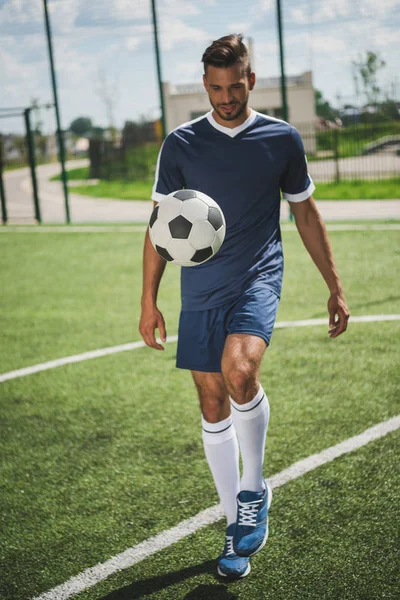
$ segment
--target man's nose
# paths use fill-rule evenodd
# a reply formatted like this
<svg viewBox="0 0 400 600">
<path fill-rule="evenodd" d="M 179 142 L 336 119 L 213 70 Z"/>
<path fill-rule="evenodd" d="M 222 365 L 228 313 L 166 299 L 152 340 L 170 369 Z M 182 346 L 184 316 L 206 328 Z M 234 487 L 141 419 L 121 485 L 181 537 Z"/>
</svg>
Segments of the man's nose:
<svg viewBox="0 0 400 600">
<path fill-rule="evenodd" d="M 225 104 L 229 104 L 231 102 L 232 96 L 230 90 L 223 90 L 221 93 L 221 103 Z"/>
</svg>

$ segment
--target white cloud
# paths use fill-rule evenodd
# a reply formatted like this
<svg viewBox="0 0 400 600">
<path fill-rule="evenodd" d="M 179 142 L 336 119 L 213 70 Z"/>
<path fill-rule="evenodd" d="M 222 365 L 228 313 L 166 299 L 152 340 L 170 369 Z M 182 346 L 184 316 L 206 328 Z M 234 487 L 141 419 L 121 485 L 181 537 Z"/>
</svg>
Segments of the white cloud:
<svg viewBox="0 0 400 600">
<path fill-rule="evenodd" d="M 227 25 L 227 30 L 231 32 L 234 32 L 246 34 L 246 33 L 251 32 L 252 26 L 253 28 L 253 23 L 249 22 L 245 23 L 243 22 L 234 22 Z"/>
<path fill-rule="evenodd" d="M 85 2 L 85 0 L 79 0 L 79 8 L 76 21 L 78 26 L 95 27 L 104 25 L 111 26 L 113 25 L 126 26 L 133 22 L 151 18 L 150 2 L 132 2 L 132 0 L 110 0 L 101 3 L 89 2 Z"/>
<path fill-rule="evenodd" d="M 330 2 L 322 2 L 313 5 L 313 12 L 310 11 L 310 5 L 297 6 L 289 11 L 290 20 L 298 24 L 302 25 L 327 21 L 335 21 L 350 16 L 351 12 L 351 7 L 348 0 L 334 0 Z"/>
<path fill-rule="evenodd" d="M 343 40 L 331 35 L 313 35 L 309 37 L 308 46 L 314 51 L 319 53 L 330 54 L 336 55 L 339 51 L 343 53 L 347 50 L 347 45 Z"/>
<path fill-rule="evenodd" d="M 131 37 L 124 41 L 123 48 L 124 49 L 128 51 L 133 51 L 137 49 L 140 44 L 140 40 L 137 38 L 135 38 Z"/>
<path fill-rule="evenodd" d="M 73 29 L 79 12 L 79 6 L 80 0 L 70 0 L 66 1 L 49 3 L 49 9 L 52 26 L 61 33 L 68 33 Z"/>
<path fill-rule="evenodd" d="M 374 19 L 375 21 L 389 16 L 395 8 L 399 6 L 398 0 L 365 0 L 359 0 L 357 4 L 349 0 L 331 0 L 330 2 L 326 1 L 312 4 L 312 13 L 310 9 L 310 4 L 303 2 L 298 2 L 297 5 L 289 10 L 289 18 L 294 24 L 305 25 L 312 23 L 333 22 L 342 21 L 346 19 L 351 20 L 370 17 Z"/>
<path fill-rule="evenodd" d="M 1 81 L 9 83 L 18 82 L 24 81 L 29 75 L 29 68 L 23 64 L 18 61 L 15 56 L 4 50 L 0 46 L 0 77 Z"/>
<path fill-rule="evenodd" d="M 291 9 L 289 14 L 290 14 L 291 21 L 292 20 L 297 24 L 306 24 L 310 22 L 309 13 L 305 8 L 300 7 L 296 7 Z"/>
<path fill-rule="evenodd" d="M 183 83 L 187 83 L 192 82 L 201 83 L 202 79 L 203 70 L 203 66 L 200 61 L 196 62 L 179 62 L 176 64 L 175 73 L 174 83 L 178 84 Z"/>
<path fill-rule="evenodd" d="M 395 44 L 399 45 L 399 31 L 391 29 L 384 28 L 386 29 L 381 29 L 374 31 L 373 36 L 373 41 L 378 47 L 383 48 L 390 45 Z"/>
<path fill-rule="evenodd" d="M 176 17 L 181 17 L 196 16 L 202 13 L 200 10 L 194 3 L 187 0 L 160 0 L 158 5 L 158 9 L 157 13 L 160 18 L 163 16 Z"/>
<path fill-rule="evenodd" d="M 399 3 L 398 0 L 379 0 L 379 3 L 375 0 L 360 0 L 359 6 L 360 14 L 363 16 L 370 16 L 374 18 L 381 18 L 389 15 L 395 9 L 399 7 Z"/>
<path fill-rule="evenodd" d="M 275 8 L 276 0 L 259 0 L 258 3 L 257 7 L 257 11 L 259 11 L 262 13 L 266 13 L 271 11 L 271 10 Z"/>
<path fill-rule="evenodd" d="M 180 43 L 189 41 L 192 42 L 209 41 L 209 35 L 205 30 L 187 25 L 181 19 L 175 18 L 169 18 L 164 20 L 164 25 L 160 35 L 161 48 L 167 51 L 171 50 Z"/>
</svg>

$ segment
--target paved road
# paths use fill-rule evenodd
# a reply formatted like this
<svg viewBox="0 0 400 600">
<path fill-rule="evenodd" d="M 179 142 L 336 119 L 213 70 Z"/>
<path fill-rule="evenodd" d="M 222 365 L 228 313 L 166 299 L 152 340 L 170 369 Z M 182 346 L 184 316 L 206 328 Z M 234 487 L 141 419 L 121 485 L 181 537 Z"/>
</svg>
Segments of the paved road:
<svg viewBox="0 0 400 600">
<path fill-rule="evenodd" d="M 386 153 L 382 152 L 371 155 L 363 156 L 342 158 L 338 160 L 338 170 L 342 180 L 357 179 L 374 179 L 378 177 L 400 175 L 400 156 L 396 156 L 394 153 Z M 319 181 L 334 181 L 336 176 L 336 162 L 331 159 L 316 161 L 311 161 L 307 164 L 311 176 L 316 183 Z"/>
<path fill-rule="evenodd" d="M 75 223 L 104 222 L 147 222 L 153 205 L 148 201 L 128 201 L 94 198 L 69 193 L 71 221 Z M 324 220 L 381 219 L 400 219 L 400 200 L 360 201 L 316 201 Z M 28 167 L 5 173 L 5 185 L 9 223 L 34 223 L 34 216 L 32 194 L 29 171 Z M 51 177 L 59 172 L 59 164 L 38 166 L 37 173 L 40 201 L 43 223 L 65 223 L 65 209 L 63 192 L 61 183 L 48 181 Z M 67 162 L 69 168 L 87 165 L 87 160 Z M 288 204 L 283 201 L 281 215 L 284 220 L 288 220 Z"/>
</svg>

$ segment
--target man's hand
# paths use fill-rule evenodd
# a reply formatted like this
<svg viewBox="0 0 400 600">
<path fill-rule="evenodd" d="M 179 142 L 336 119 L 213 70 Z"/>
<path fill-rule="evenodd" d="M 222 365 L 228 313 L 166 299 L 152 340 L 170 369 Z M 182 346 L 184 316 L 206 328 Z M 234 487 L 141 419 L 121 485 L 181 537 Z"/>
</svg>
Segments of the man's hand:
<svg viewBox="0 0 400 600">
<path fill-rule="evenodd" d="M 144 341 L 148 346 L 158 350 L 164 350 L 164 347 L 157 342 L 155 336 L 155 329 L 159 329 L 161 340 L 166 343 L 166 333 L 165 322 L 162 313 L 155 307 L 151 309 L 142 309 L 142 312 L 139 327 L 140 333 Z"/>
<path fill-rule="evenodd" d="M 329 323 L 329 336 L 332 338 L 336 338 L 347 329 L 347 325 L 350 314 L 347 307 L 346 302 L 342 293 L 332 293 L 328 301 Z"/>
</svg>

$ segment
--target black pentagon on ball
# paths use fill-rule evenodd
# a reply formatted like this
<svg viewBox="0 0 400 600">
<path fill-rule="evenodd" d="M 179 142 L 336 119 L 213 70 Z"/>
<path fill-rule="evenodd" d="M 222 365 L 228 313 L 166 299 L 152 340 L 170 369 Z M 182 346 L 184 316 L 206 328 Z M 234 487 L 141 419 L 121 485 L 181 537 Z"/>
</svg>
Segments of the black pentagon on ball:
<svg viewBox="0 0 400 600">
<path fill-rule="evenodd" d="M 156 249 L 159 255 L 167 261 L 173 261 L 173 257 L 170 255 L 166 249 L 156 245 Z"/>
<path fill-rule="evenodd" d="M 209 221 L 216 231 L 223 225 L 223 221 L 221 213 L 219 209 L 213 207 L 209 207 L 208 219 Z"/>
<path fill-rule="evenodd" d="M 151 228 L 154 224 L 158 217 L 159 204 L 154 209 L 151 215 L 149 223 L 150 227 Z"/>
<path fill-rule="evenodd" d="M 169 227 L 172 237 L 176 239 L 187 239 L 192 227 L 192 223 L 185 218 L 181 214 L 179 216 L 173 219 L 169 223 Z"/>
<path fill-rule="evenodd" d="M 208 247 L 200 250 L 197 250 L 193 256 L 192 255 L 191 261 L 196 263 L 200 263 L 206 260 L 212 256 L 213 252 L 212 247 Z"/>
<path fill-rule="evenodd" d="M 189 199 L 196 198 L 197 196 L 195 191 L 187 189 L 177 191 L 174 195 L 174 197 L 183 201 Z"/>
</svg>

